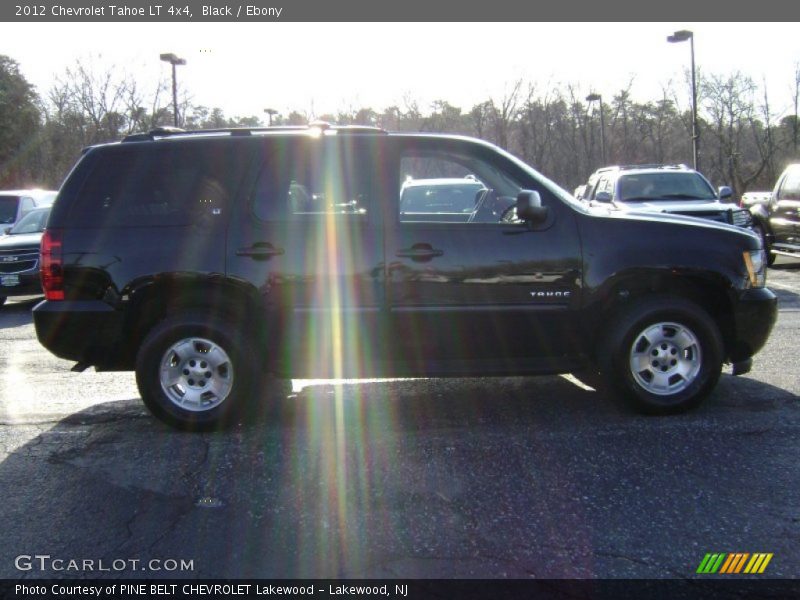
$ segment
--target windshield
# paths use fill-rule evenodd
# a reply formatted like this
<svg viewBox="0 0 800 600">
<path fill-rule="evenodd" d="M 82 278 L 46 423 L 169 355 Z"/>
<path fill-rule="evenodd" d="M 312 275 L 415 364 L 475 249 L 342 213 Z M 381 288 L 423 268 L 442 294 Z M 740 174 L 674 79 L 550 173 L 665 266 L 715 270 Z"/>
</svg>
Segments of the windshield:
<svg viewBox="0 0 800 600">
<path fill-rule="evenodd" d="M 700 174 L 693 172 L 660 172 L 656 173 L 640 173 L 620 176 L 617 183 L 616 200 L 625 201 L 668 200 L 717 200 L 716 194 L 713 189 Z"/>
<path fill-rule="evenodd" d="M 557 184 L 517 157 L 506 151 L 501 148 L 494 147 L 494 150 L 516 165 L 519 168 L 535 179 L 561 200 L 576 210 L 583 213 L 589 213 L 589 207 L 584 203 L 577 199 L 572 195 Z"/>
<path fill-rule="evenodd" d="M 9 235 L 36 233 L 42 232 L 45 228 L 50 211 L 48 208 L 44 210 L 38 210 L 30 212 L 24 217 L 9 231 Z"/>
<path fill-rule="evenodd" d="M 19 196 L 0 196 L 0 224 L 6 224 L 13 223 L 16 218 L 17 208 L 19 201 Z"/>
</svg>

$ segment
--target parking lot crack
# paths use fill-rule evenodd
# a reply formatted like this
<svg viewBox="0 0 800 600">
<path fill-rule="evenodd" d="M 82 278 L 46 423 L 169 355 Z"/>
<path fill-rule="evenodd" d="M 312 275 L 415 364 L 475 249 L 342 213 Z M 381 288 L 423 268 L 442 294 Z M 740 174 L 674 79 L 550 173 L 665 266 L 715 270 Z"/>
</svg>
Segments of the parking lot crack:
<svg viewBox="0 0 800 600">
<path fill-rule="evenodd" d="M 182 473 L 181 478 L 189 489 L 196 495 L 202 491 L 198 476 L 204 471 L 208 463 L 210 454 L 211 444 L 207 434 L 201 434 L 199 437 L 203 447 L 201 458 L 195 465 L 188 468 Z"/>
<path fill-rule="evenodd" d="M 686 578 L 686 573 L 678 572 L 661 563 L 654 564 L 653 562 L 637 557 L 631 556 L 627 554 L 604 550 L 598 550 L 593 553 L 597 557 L 604 557 L 628 562 L 657 570 L 661 573 L 668 573 L 675 578 Z"/>
</svg>

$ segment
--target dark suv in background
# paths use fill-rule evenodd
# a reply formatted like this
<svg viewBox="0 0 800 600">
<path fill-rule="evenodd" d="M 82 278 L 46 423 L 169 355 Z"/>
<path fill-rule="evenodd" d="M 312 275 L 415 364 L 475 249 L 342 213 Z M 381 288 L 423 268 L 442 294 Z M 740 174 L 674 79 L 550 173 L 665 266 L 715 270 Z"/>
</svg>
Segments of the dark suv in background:
<svg viewBox="0 0 800 600">
<path fill-rule="evenodd" d="M 624 211 L 642 211 L 684 215 L 702 218 L 748 228 L 752 225 L 749 212 L 732 203 L 732 189 L 724 185 L 716 191 L 702 174 L 683 165 L 634 165 L 630 166 L 613 166 L 600 169 L 591 175 L 581 197 L 592 206 Z"/>
<path fill-rule="evenodd" d="M 99 370 L 134 370 L 143 400 L 156 416 L 177 427 L 205 428 L 221 421 L 236 405 L 269 403 L 263 384 L 268 373 L 281 377 L 436 376 L 502 376 L 601 371 L 609 385 L 647 413 L 674 413 L 694 406 L 715 387 L 723 362 L 732 362 L 735 375 L 747 371 L 776 319 L 776 298 L 765 286 L 765 258 L 758 238 L 740 228 L 683 217 L 594 212 L 524 163 L 495 146 L 475 139 L 428 134 L 389 133 L 375 128 L 318 126 L 298 129 L 267 128 L 186 133 L 160 129 L 87 150 L 62 187 L 42 242 L 42 279 L 47 299 L 33 310 L 39 341 L 56 355 Z"/>
<path fill-rule="evenodd" d="M 800 257 L 800 164 L 791 164 L 783 172 L 778 179 L 768 202 L 753 205 L 750 209 L 754 220 L 754 229 L 761 238 L 768 255 L 768 263 L 773 264 L 778 254 L 794 257 Z"/>
</svg>

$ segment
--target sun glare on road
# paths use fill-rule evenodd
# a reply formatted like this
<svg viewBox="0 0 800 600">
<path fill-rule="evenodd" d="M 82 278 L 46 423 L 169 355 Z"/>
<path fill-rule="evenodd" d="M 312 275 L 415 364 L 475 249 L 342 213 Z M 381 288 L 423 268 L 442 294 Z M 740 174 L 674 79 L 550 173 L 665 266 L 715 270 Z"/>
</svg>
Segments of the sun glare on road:
<svg viewBox="0 0 800 600">
<path fill-rule="evenodd" d="M 292 379 L 292 393 L 300 393 L 307 387 L 329 385 L 335 386 L 340 385 L 356 385 L 372 383 L 382 383 L 408 380 L 411 378 L 376 378 L 372 379 Z"/>
</svg>

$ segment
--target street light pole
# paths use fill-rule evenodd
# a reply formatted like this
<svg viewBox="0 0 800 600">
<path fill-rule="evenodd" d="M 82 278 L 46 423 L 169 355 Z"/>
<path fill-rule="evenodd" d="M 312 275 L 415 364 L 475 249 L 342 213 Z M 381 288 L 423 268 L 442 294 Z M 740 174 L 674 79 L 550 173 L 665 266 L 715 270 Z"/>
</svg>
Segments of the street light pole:
<svg viewBox="0 0 800 600">
<path fill-rule="evenodd" d="M 186 64 L 186 60 L 178 57 L 173 53 L 160 54 L 160 60 L 170 63 L 172 66 L 172 81 L 173 103 L 173 108 L 174 126 L 178 128 L 178 114 L 177 91 L 176 66 Z"/>
<path fill-rule="evenodd" d="M 274 109 L 270 108 L 265 108 L 264 111 L 268 116 L 268 126 L 272 127 L 273 121 L 273 116 L 278 114 L 278 111 Z"/>
<path fill-rule="evenodd" d="M 691 64 L 692 109 L 692 135 L 693 165 L 695 170 L 699 170 L 699 139 L 700 135 L 698 123 L 697 110 L 697 92 L 694 41 L 693 32 L 688 30 L 680 30 L 667 37 L 668 43 L 677 43 L 689 40 L 690 44 Z"/>
<path fill-rule="evenodd" d="M 604 166 L 606 165 L 605 133 L 603 104 L 601 95 L 596 93 L 591 93 L 586 97 L 586 101 L 591 103 L 595 101 L 599 102 L 601 138 L 601 161 Z"/>
</svg>

